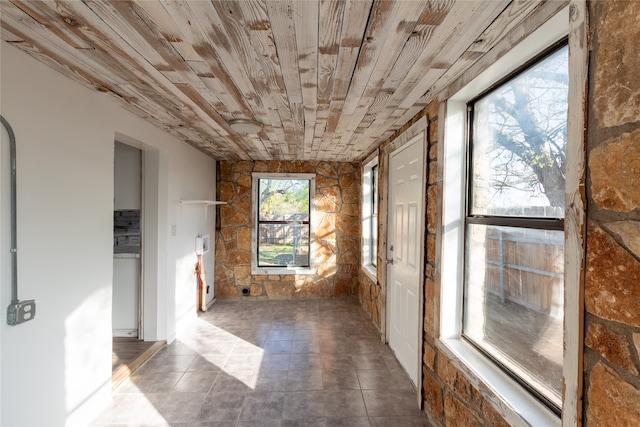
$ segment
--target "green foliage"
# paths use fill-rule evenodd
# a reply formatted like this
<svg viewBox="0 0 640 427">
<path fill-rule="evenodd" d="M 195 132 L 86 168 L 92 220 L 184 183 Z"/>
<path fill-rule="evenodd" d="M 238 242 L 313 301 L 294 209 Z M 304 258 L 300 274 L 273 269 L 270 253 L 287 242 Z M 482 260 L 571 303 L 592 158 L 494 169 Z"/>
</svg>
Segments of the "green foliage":
<svg viewBox="0 0 640 427">
<path fill-rule="evenodd" d="M 268 179 L 260 179 L 260 217 L 264 220 L 286 220 L 295 216 L 308 218 L 309 214 L 309 180 L 283 179 L 272 178 Z"/>
</svg>

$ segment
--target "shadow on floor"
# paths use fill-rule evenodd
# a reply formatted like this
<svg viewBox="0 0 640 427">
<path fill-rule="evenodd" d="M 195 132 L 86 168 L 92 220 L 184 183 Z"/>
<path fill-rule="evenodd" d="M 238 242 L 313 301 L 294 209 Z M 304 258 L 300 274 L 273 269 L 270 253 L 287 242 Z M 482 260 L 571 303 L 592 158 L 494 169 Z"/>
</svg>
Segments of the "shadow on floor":
<svg viewBox="0 0 640 427">
<path fill-rule="evenodd" d="M 198 426 L 429 426 L 428 417 L 418 408 L 417 394 L 410 380 L 355 298 L 335 299 L 271 301 L 218 301 L 209 312 L 201 314 L 188 330 L 178 336 L 176 341 L 162 349 L 114 392 L 112 405 L 95 421 L 95 426 L 124 425 Z"/>
</svg>

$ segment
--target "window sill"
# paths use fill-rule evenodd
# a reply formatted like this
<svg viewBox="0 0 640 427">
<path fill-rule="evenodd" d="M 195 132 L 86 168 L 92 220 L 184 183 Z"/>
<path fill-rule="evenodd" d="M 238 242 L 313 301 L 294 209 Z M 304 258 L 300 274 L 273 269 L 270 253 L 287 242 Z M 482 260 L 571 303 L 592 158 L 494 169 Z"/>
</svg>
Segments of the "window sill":
<svg viewBox="0 0 640 427">
<path fill-rule="evenodd" d="M 517 383 L 470 345 L 461 339 L 437 340 L 437 347 L 448 357 L 455 367 L 462 371 L 475 388 L 480 392 L 485 399 L 492 403 L 494 407 L 505 419 L 510 425 L 521 426 L 560 427 L 561 419 L 532 396 Z"/>
<path fill-rule="evenodd" d="M 316 274 L 316 269 L 313 267 L 252 267 L 251 275 L 311 275 Z"/>
<path fill-rule="evenodd" d="M 375 268 L 370 265 L 362 265 L 362 270 L 369 279 L 377 285 L 377 272 Z"/>
</svg>

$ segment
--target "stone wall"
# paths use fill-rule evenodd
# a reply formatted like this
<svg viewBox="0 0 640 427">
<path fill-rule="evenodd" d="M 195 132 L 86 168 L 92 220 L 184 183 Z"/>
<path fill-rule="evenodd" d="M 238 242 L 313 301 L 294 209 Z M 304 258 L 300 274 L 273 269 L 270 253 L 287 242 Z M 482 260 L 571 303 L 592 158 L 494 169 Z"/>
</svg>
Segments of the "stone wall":
<svg viewBox="0 0 640 427">
<path fill-rule="evenodd" d="M 382 300 L 381 289 L 378 281 L 374 282 L 368 275 L 361 271 L 358 289 L 358 294 L 360 302 L 366 312 L 369 314 L 377 328 L 380 330 L 381 328 Z"/>
<path fill-rule="evenodd" d="M 585 289 L 584 419 L 587 426 L 615 425 L 638 425 L 640 421 L 640 138 L 640 57 L 637 50 L 637 41 L 640 36 L 640 2 L 591 2 L 590 9 L 593 45 L 590 61 L 589 111 L 587 153 L 588 162 L 587 179 L 587 243 Z"/>
<path fill-rule="evenodd" d="M 360 221 L 361 175 L 357 164 L 333 162 L 304 161 L 218 161 L 217 188 L 218 199 L 228 203 L 219 207 L 216 229 L 215 280 L 215 298 L 241 298 L 243 288 L 249 288 L 251 298 L 275 299 L 288 298 L 336 297 L 357 295 L 360 260 Z M 252 243 L 251 239 L 253 223 L 252 212 L 252 172 L 291 173 L 316 173 L 315 213 L 311 220 L 316 226 L 316 238 L 312 243 L 315 254 L 317 275 L 251 275 Z"/>
</svg>

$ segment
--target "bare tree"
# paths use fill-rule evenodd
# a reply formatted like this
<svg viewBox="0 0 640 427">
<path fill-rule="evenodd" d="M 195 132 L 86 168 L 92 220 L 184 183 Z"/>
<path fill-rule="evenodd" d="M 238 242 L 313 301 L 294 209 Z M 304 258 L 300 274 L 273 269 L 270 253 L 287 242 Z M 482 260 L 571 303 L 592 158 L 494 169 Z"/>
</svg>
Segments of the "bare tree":
<svg viewBox="0 0 640 427">
<path fill-rule="evenodd" d="M 482 110 L 480 126 L 488 125 L 492 131 L 493 144 L 482 154 L 489 156 L 491 186 L 496 194 L 501 193 L 523 191 L 546 196 L 551 207 L 564 207 L 567 125 L 567 95 L 568 91 L 567 54 L 565 49 L 556 52 L 532 68 L 524 72 L 479 100 L 475 105 L 476 109 Z"/>
</svg>

